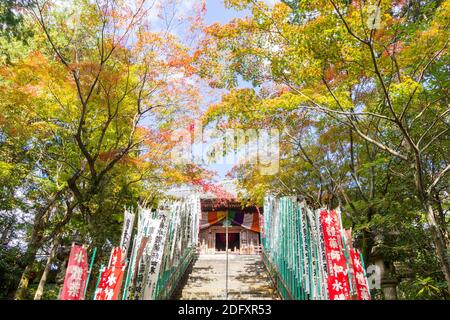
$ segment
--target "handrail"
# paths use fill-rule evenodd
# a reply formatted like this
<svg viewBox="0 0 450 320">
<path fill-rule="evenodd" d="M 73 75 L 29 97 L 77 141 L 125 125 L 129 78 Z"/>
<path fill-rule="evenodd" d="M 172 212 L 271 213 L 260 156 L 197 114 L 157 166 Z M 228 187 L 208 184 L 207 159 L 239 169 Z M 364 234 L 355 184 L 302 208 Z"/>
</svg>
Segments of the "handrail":
<svg viewBox="0 0 450 320">
<path fill-rule="evenodd" d="M 176 288 L 180 279 L 184 275 L 187 268 L 192 261 L 192 260 L 195 255 L 196 251 L 196 247 L 191 247 L 188 251 L 188 253 L 184 256 L 183 260 L 179 263 L 175 271 L 171 275 L 166 284 L 168 284 L 163 287 L 165 287 L 156 298 L 156 300 L 161 300 L 168 299 L 172 296 L 173 292 Z M 183 270 L 180 272 L 181 268 Z M 174 287 L 174 282 L 176 284 Z"/>
<path fill-rule="evenodd" d="M 264 247 L 261 244 L 261 250 L 262 260 L 265 266 L 274 285 L 277 290 L 280 297 L 285 300 L 282 293 L 283 292 L 279 290 L 278 282 L 282 284 L 288 296 L 288 300 L 293 300 L 291 291 L 290 290 L 285 283 L 278 271 L 275 265 L 270 261 L 270 257 L 267 254 Z M 279 280 L 280 281 L 277 281 L 273 278 L 272 273 L 273 272 L 274 272 Z M 266 260 L 270 265 L 270 267 L 267 265 Z"/>
</svg>

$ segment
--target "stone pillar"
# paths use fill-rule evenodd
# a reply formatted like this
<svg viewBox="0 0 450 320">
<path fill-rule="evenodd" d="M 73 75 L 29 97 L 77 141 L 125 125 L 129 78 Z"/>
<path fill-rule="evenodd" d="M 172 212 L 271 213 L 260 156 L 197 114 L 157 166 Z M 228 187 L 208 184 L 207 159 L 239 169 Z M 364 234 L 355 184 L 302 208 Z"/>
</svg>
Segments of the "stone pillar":
<svg viewBox="0 0 450 320">
<path fill-rule="evenodd" d="M 395 268 L 392 261 L 387 261 L 384 257 L 381 249 L 384 243 L 384 236 L 381 234 L 377 234 L 374 239 L 375 244 L 372 248 L 370 255 L 370 260 L 379 268 L 380 274 L 380 286 L 384 296 L 385 300 L 398 300 L 397 291 L 397 286 L 399 282 L 397 277 Z"/>
<path fill-rule="evenodd" d="M 398 300 L 397 291 L 398 280 L 395 273 L 395 269 L 392 262 L 388 262 L 384 260 L 380 257 L 377 257 L 375 261 L 375 265 L 379 267 L 380 273 L 380 284 L 385 300 Z"/>
<path fill-rule="evenodd" d="M 398 299 L 397 294 L 397 289 L 398 281 L 395 279 L 382 278 L 381 283 L 381 288 L 383 292 L 384 296 L 386 300 L 396 300 Z"/>
</svg>

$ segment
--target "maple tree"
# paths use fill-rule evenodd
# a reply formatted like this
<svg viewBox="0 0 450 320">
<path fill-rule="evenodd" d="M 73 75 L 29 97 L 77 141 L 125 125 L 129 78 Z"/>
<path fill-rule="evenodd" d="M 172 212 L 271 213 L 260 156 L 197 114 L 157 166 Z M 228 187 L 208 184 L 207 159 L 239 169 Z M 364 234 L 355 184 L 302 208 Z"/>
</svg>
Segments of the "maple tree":
<svg viewBox="0 0 450 320">
<path fill-rule="evenodd" d="M 285 156 L 281 161 L 282 174 L 274 178 L 248 174 L 246 183 L 260 199 L 264 193 L 285 188 L 284 192 L 300 193 L 321 205 L 320 197 L 310 195 L 312 190 L 320 192 L 325 189 L 335 198 L 333 204 L 346 203 L 358 212 L 354 200 L 358 198 L 365 203 L 366 218 L 378 216 L 377 199 L 391 197 L 402 204 L 401 195 L 411 205 L 421 226 L 428 232 L 448 288 L 450 288 L 450 264 L 447 251 L 449 247 L 448 226 L 443 208 L 448 190 L 448 121 L 448 22 L 450 3 L 446 1 L 427 1 L 419 6 L 417 1 L 378 1 L 373 3 L 361 1 L 284 1 L 271 6 L 262 1 L 252 0 L 229 0 L 224 3 L 237 9 L 248 9 L 251 15 L 223 25 L 215 24 L 205 29 L 208 36 L 203 44 L 212 53 L 203 58 L 204 74 L 214 79 L 211 84 L 217 87 L 232 89 L 218 104 L 213 105 L 205 115 L 205 122 L 221 120 L 232 126 L 279 127 L 284 133 Z M 239 77 L 252 82 L 255 89 L 236 89 Z M 407 187 L 395 196 L 398 181 L 402 181 Z M 306 190 L 302 187 L 305 178 L 312 182 Z M 350 197 L 349 190 L 356 190 L 357 194 Z M 242 176 L 249 172 L 242 168 Z M 287 183 L 279 179 L 291 179 Z"/>
<path fill-rule="evenodd" d="M 21 189 L 26 199 L 34 203 L 28 210 L 34 212 L 26 251 L 21 262 L 23 273 L 15 299 L 24 299 L 36 255 L 43 245 L 75 226 L 88 239 L 104 242 L 108 229 L 103 224 L 116 221 L 124 205 L 132 205 L 148 196 L 149 190 L 156 197 L 167 187 L 184 179 L 182 171 L 171 162 L 171 132 L 194 118 L 200 97 L 190 64 L 189 50 L 161 16 L 159 25 L 153 25 L 146 16 L 174 7 L 175 1 L 169 1 L 158 7 L 151 1 L 131 1 L 125 2 L 103 1 L 92 2 L 81 0 L 65 4 L 58 1 L 32 1 L 22 17 L 23 23 L 33 34 L 23 52 L 13 56 L 10 62 L 5 61 L 0 76 L 0 91 L 3 96 L 0 106 L 1 114 L 0 121 L 2 138 L 11 148 L 4 162 L 2 157 L 2 177 L 14 176 L 14 168 L 24 167 L 22 175 L 16 175 L 17 182 L 7 193 Z M 201 13 L 198 9 L 193 15 L 194 22 Z M 169 23 L 176 12 L 169 16 L 165 10 Z M 13 152 L 18 153 L 22 158 L 14 158 Z M 177 178 L 174 172 L 180 172 Z"/>
<path fill-rule="evenodd" d="M 266 194 L 301 196 L 314 208 L 345 206 L 344 224 L 352 228 L 355 242 L 362 250 L 366 261 L 383 266 L 382 275 L 385 283 L 394 283 L 384 293 L 386 298 L 397 298 L 391 287 L 403 289 L 398 277 L 412 278 L 413 297 L 438 283 L 439 288 L 425 295 L 431 297 L 448 297 L 450 278 L 448 214 L 448 80 L 449 1 L 388 0 L 368 1 L 320 0 L 316 1 L 284 0 L 271 5 L 262 0 L 224 0 L 226 6 L 250 12 L 249 16 L 221 24 L 204 25 L 205 1 L 200 1 L 191 9 L 178 0 L 152 1 L 75 0 L 71 1 L 7 0 L 0 3 L 0 207 L 1 269 L 7 271 L 2 279 L 8 294 L 20 279 L 15 299 L 26 299 L 30 282 L 36 269 L 44 269 L 35 299 L 43 298 L 46 279 L 52 263 L 63 266 L 57 251 L 75 239 L 99 248 L 98 259 L 104 259 L 112 249 L 104 243 L 117 243 L 124 207 L 136 207 L 138 203 L 156 204 L 172 186 L 190 184 L 225 201 L 233 197 L 212 182 L 213 174 L 196 164 L 171 161 L 178 142 L 172 138 L 178 129 L 194 133 L 193 120 L 201 118 L 204 124 L 214 124 L 219 129 L 280 129 L 280 172 L 264 176 L 249 156 L 229 174 L 238 179 L 243 204 L 260 206 Z M 213 103 L 200 117 L 204 81 L 211 87 L 208 94 L 223 93 L 221 100 Z M 26 251 L 8 247 L 22 231 L 26 234 Z M 39 253 L 49 253 L 47 261 L 38 260 Z M 251 88 L 242 88 L 242 79 L 251 84 Z M 398 263 L 407 269 L 402 276 Z"/>
</svg>

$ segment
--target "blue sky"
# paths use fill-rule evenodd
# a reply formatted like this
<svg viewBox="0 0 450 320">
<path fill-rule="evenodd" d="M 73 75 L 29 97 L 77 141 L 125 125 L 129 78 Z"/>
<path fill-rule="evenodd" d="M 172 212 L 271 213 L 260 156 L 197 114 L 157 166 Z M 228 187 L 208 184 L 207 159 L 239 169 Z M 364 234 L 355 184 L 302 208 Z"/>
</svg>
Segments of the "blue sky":
<svg viewBox="0 0 450 320">
<path fill-rule="evenodd" d="M 211 24 L 217 22 L 222 23 L 226 23 L 234 18 L 241 17 L 245 16 L 249 12 L 238 11 L 230 9 L 225 8 L 224 3 L 223 5 L 223 0 L 207 0 L 207 13 L 205 19 L 207 24 Z"/>
<path fill-rule="evenodd" d="M 207 11 L 203 21 L 207 25 L 218 23 L 225 24 L 235 18 L 241 18 L 252 14 L 247 10 L 238 11 L 236 10 L 226 8 L 222 0 L 206 0 L 206 5 Z M 224 179 L 227 173 L 233 168 L 233 164 L 202 164 L 202 166 L 217 173 L 216 179 L 220 180 Z M 205 109 L 210 105 L 216 103 L 220 98 L 220 92 L 216 90 L 213 94 L 210 88 L 204 88 L 203 94 L 205 95 L 203 103 L 201 107 Z M 201 0 L 178 0 L 179 7 L 178 8 L 180 15 L 184 14 L 186 10 L 190 9 L 194 6 L 200 4 Z M 161 22 L 158 15 L 159 11 L 157 10 L 150 10 L 151 14 L 148 18 L 157 28 Z M 251 83 L 249 83 L 238 78 L 238 87 L 252 87 Z M 206 149 L 217 140 L 211 139 L 202 146 Z M 175 32 L 187 32 L 184 28 L 189 26 L 184 24 L 179 30 L 175 30 Z M 275 0 L 266 0 L 266 2 L 272 2 Z M 197 149 L 198 145 L 193 147 Z M 164 23 L 160 26 L 164 27 Z M 156 3 L 161 0 L 156 0 Z M 152 0 L 151 3 L 155 3 Z"/>
<path fill-rule="evenodd" d="M 226 8 L 223 3 L 223 0 L 207 0 L 207 12 L 205 18 L 205 23 L 209 25 L 218 22 L 223 24 L 228 22 L 234 18 L 244 17 L 250 13 L 247 11 L 238 11 L 231 9 Z M 207 168 L 213 171 L 217 172 L 217 179 L 219 180 L 224 179 L 226 174 L 232 169 L 233 165 L 217 164 L 212 164 L 207 166 Z"/>
<path fill-rule="evenodd" d="M 207 8 L 208 11 L 206 17 L 206 21 L 209 25 L 216 22 L 225 23 L 236 17 L 242 17 L 250 13 L 247 11 L 238 11 L 225 8 L 224 3 L 223 5 L 223 0 L 206 0 Z M 278 0 L 265 0 L 266 4 L 272 5 L 280 1 Z"/>
<path fill-rule="evenodd" d="M 244 17 L 251 14 L 248 10 L 240 11 L 235 10 L 226 8 L 223 3 L 223 0 L 206 0 L 207 12 L 205 18 L 205 23 L 208 25 L 215 23 L 219 23 L 224 24 L 235 18 L 239 18 Z M 208 169 L 217 172 L 216 179 L 220 181 L 225 178 L 226 174 L 233 168 L 233 164 L 210 164 L 205 166 Z M 251 87 L 251 84 L 242 80 L 238 81 L 238 85 L 241 87 Z M 266 3 L 272 5 L 279 0 L 266 0 Z M 215 103 L 214 99 L 207 99 L 205 100 L 209 103 Z M 209 144 L 207 141 L 205 148 Z"/>
</svg>

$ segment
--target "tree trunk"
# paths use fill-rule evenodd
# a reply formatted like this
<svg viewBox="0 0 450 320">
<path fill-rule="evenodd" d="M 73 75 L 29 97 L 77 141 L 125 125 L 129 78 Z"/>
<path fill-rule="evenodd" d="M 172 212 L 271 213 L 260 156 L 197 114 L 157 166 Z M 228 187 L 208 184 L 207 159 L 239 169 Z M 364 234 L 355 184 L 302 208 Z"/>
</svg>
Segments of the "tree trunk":
<svg viewBox="0 0 450 320">
<path fill-rule="evenodd" d="M 450 292 L 450 262 L 445 242 L 440 229 L 436 221 L 434 211 L 429 199 L 425 199 L 425 206 L 427 210 L 427 219 L 432 237 L 435 247 L 436 252 L 441 265 L 442 271 L 444 274 L 447 284 L 448 292 Z"/>
<path fill-rule="evenodd" d="M 18 287 L 15 294 L 15 300 L 22 300 L 26 299 L 26 295 L 31 274 L 33 266 L 38 249 L 37 243 L 31 243 L 28 247 L 23 260 L 24 270 L 21 277 Z"/>
<path fill-rule="evenodd" d="M 415 160 L 415 183 L 418 196 L 426 212 L 426 216 L 432 238 L 432 241 L 435 247 L 436 253 L 441 266 L 442 271 L 446 279 L 448 292 L 450 293 L 450 262 L 444 237 L 440 227 L 436 220 L 436 216 L 432 204 L 432 195 L 433 189 L 425 188 L 424 178 L 424 174 L 422 170 L 420 155 L 416 153 Z"/>
<path fill-rule="evenodd" d="M 24 271 L 23 272 L 17 289 L 15 295 L 15 300 L 22 300 L 26 298 L 26 294 L 28 287 L 30 276 L 35 259 L 38 251 L 43 243 L 44 230 L 46 226 L 45 221 L 50 211 L 54 206 L 56 202 L 59 198 L 65 191 L 68 188 L 66 187 L 54 193 L 45 206 L 41 207 L 37 213 L 34 220 L 32 233 L 31 238 L 24 256 L 22 266 Z"/>
<path fill-rule="evenodd" d="M 56 254 L 57 249 L 59 245 L 59 236 L 55 238 L 55 239 L 52 247 L 45 267 L 42 275 L 37 289 L 34 298 L 34 300 L 41 300 L 42 297 L 44 293 L 44 290 L 48 275 L 50 271 L 51 264 Z"/>
<path fill-rule="evenodd" d="M 15 300 L 22 300 L 26 299 L 26 295 L 28 287 L 31 272 L 32 268 L 32 264 L 30 264 L 25 267 L 24 273 L 23 271 L 20 282 L 15 295 Z"/>
<path fill-rule="evenodd" d="M 442 201 L 440 198 L 439 193 L 435 191 L 434 194 L 435 201 L 437 205 L 438 215 L 437 217 L 439 221 L 440 229 L 443 235 L 445 244 L 449 251 L 450 249 L 450 239 L 447 227 L 446 219 L 444 210 L 442 206 Z"/>
</svg>

